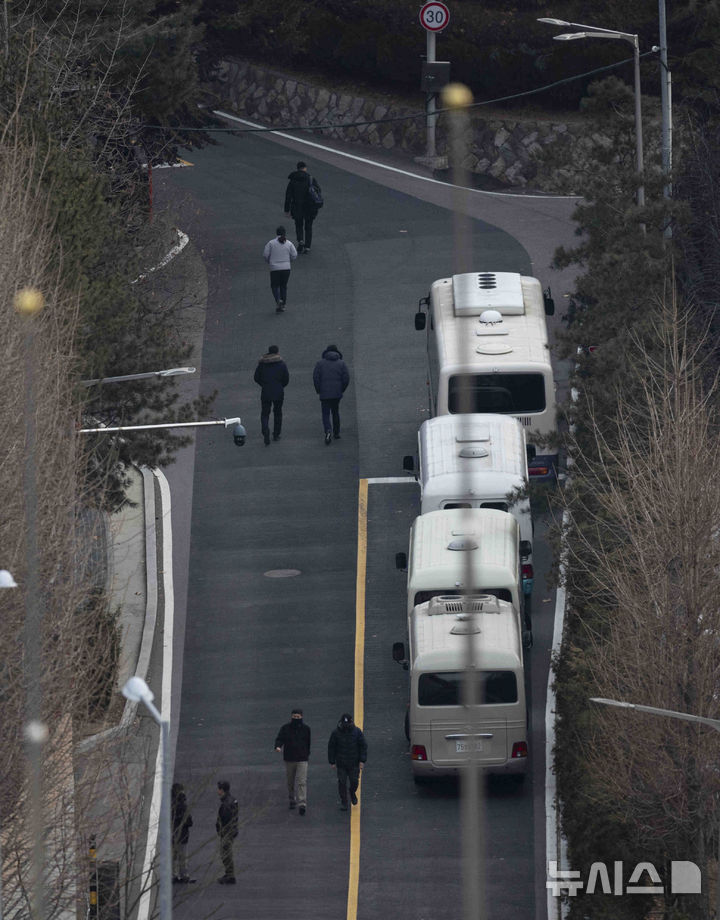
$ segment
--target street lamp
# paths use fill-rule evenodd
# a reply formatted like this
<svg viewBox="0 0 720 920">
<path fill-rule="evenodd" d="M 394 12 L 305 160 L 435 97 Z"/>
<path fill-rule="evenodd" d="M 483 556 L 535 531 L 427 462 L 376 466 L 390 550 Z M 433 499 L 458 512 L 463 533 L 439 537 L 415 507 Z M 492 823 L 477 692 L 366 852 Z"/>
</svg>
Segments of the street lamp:
<svg viewBox="0 0 720 920">
<path fill-rule="evenodd" d="M 708 726 L 716 731 L 720 732 L 720 719 L 713 719 L 696 715 L 644 705 L 604 698 L 590 698 L 590 701 L 597 704 L 642 712 L 654 715 L 666 717 Z M 720 917 L 720 879 L 716 887 L 716 917 Z M 718 862 L 720 866 L 720 853 Z"/>
<path fill-rule="evenodd" d="M 588 38 L 601 38 L 620 39 L 628 42 L 633 45 L 634 65 L 635 128 L 636 138 L 636 168 L 640 178 L 640 183 L 637 190 L 637 205 L 643 207 L 645 202 L 643 176 L 644 166 L 641 108 L 640 67 L 639 41 L 637 34 L 628 33 L 551 18 L 539 18 L 537 21 L 553 25 L 576 28 L 583 31 L 562 34 L 554 36 L 554 40 L 565 41 Z"/>
<path fill-rule="evenodd" d="M 124 382 L 132 380 L 148 379 L 153 377 L 162 378 L 192 374 L 196 372 L 196 367 L 188 366 L 190 367 L 180 367 L 163 370 L 133 374 L 118 376 L 106 377 L 80 381 L 82 385 L 88 387 L 99 384 Z"/>
<path fill-rule="evenodd" d="M 0 569 L 0 588 L 16 588 L 17 584 L 9 571 L 4 569 Z M 3 918 L 3 901 L 2 878 L 3 869 L 2 846 L 2 840 L 0 835 L 0 920 Z"/>
<path fill-rule="evenodd" d="M 143 703 L 160 729 L 161 779 L 161 800 L 158 841 L 159 857 L 158 869 L 159 881 L 159 912 L 160 920 L 171 920 L 172 913 L 171 888 L 172 859 L 171 852 L 171 832 L 169 758 L 169 722 L 163 719 L 160 713 L 153 703 L 154 694 L 140 676 L 134 675 L 126 682 L 122 689 L 123 696 L 130 701 Z"/>
<path fill-rule="evenodd" d="M 227 428 L 233 425 L 233 438 L 236 446 L 244 446 L 247 434 L 240 417 L 234 417 L 217 420 L 169 423 L 123 426 L 107 426 L 92 428 L 85 428 L 77 429 L 78 433 L 111 433 L 127 431 L 149 430 L 222 425 Z"/>
</svg>

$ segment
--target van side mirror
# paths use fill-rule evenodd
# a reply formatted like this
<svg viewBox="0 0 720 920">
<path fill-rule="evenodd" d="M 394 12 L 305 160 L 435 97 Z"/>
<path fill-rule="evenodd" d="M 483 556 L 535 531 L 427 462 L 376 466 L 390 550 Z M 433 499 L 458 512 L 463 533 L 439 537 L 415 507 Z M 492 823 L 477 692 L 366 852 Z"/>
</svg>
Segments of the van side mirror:
<svg viewBox="0 0 720 920">
<path fill-rule="evenodd" d="M 526 558 L 531 555 L 532 551 L 532 545 L 530 541 L 526 540 L 521 540 L 519 546 L 519 552 L 522 559 Z"/>
<path fill-rule="evenodd" d="M 407 571 L 407 554 L 403 552 L 400 552 L 395 554 L 395 565 L 397 570 L 403 571 Z"/>
<path fill-rule="evenodd" d="M 426 314 L 420 311 L 415 314 L 414 322 L 416 331 L 423 331 L 426 327 Z"/>
<path fill-rule="evenodd" d="M 400 642 L 393 643 L 392 652 L 393 660 L 402 665 L 405 670 L 409 670 L 409 664 L 405 656 L 405 652 L 404 643 Z"/>
<path fill-rule="evenodd" d="M 415 458 L 411 455 L 405 455 L 403 459 L 402 467 L 404 471 L 414 474 L 416 473 Z"/>
<path fill-rule="evenodd" d="M 555 312 L 555 304 L 551 294 L 551 290 L 549 286 L 548 286 L 543 293 L 543 298 L 545 314 L 548 316 L 553 316 Z"/>
</svg>

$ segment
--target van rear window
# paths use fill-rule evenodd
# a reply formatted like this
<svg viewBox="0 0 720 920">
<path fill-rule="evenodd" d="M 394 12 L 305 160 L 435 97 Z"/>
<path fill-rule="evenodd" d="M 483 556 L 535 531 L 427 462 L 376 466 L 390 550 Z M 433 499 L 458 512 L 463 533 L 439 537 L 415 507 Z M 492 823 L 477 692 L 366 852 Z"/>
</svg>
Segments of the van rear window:
<svg viewBox="0 0 720 920">
<path fill-rule="evenodd" d="M 450 376 L 448 386 L 448 410 L 450 414 L 487 412 L 505 414 L 518 414 L 545 411 L 546 405 L 544 375 L 536 373 L 520 374 L 502 374 L 463 374 Z"/>
<path fill-rule="evenodd" d="M 414 606 L 424 603 L 438 596 L 448 596 L 459 597 L 460 595 L 456 586 L 451 588 L 430 590 L 416 592 L 414 598 Z M 512 603 L 513 598 L 511 592 L 506 589 L 483 587 L 464 592 L 465 594 L 472 593 L 477 594 L 490 595 Z"/>
<path fill-rule="evenodd" d="M 460 706 L 462 701 L 462 682 L 464 678 L 463 672 L 442 672 L 440 673 L 424 673 L 420 675 L 418 683 L 418 705 L 423 706 Z M 483 671 L 478 673 L 480 683 L 479 696 L 481 704 L 502 704 L 517 703 L 518 693 L 516 676 L 513 671 Z"/>
</svg>

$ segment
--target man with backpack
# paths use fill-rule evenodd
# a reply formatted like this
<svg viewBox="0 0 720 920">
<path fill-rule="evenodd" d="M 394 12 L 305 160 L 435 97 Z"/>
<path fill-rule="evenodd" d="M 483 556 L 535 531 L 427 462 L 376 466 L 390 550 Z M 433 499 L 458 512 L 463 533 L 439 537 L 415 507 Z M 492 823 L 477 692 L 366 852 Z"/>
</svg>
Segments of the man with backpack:
<svg viewBox="0 0 720 920">
<path fill-rule="evenodd" d="M 284 208 L 285 214 L 292 217 L 295 223 L 298 253 L 310 253 L 313 233 L 312 228 L 313 222 L 323 204 L 323 199 L 320 187 L 316 180 L 308 174 L 306 164 L 299 160 L 296 170 L 288 175 L 289 182 L 286 190 Z"/>
<path fill-rule="evenodd" d="M 237 800 L 230 793 L 230 783 L 225 780 L 216 782 L 220 801 L 216 823 L 216 829 L 220 842 L 220 853 L 224 869 L 224 875 L 217 880 L 221 884 L 236 884 L 234 865 L 233 848 L 234 840 L 238 834 L 238 815 L 239 809 Z"/>
</svg>

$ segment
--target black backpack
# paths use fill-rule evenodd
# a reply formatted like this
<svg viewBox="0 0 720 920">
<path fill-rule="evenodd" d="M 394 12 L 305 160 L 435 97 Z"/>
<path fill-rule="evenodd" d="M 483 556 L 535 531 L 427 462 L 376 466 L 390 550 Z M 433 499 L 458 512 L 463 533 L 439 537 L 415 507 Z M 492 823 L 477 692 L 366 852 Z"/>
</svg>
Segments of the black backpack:
<svg viewBox="0 0 720 920">
<path fill-rule="evenodd" d="M 324 202 L 320 187 L 314 178 L 311 177 L 308 190 L 308 194 L 310 199 L 317 209 L 321 208 L 323 206 Z"/>
</svg>

